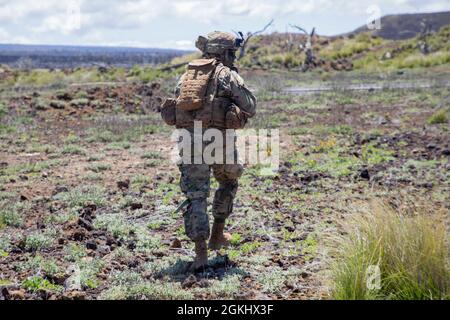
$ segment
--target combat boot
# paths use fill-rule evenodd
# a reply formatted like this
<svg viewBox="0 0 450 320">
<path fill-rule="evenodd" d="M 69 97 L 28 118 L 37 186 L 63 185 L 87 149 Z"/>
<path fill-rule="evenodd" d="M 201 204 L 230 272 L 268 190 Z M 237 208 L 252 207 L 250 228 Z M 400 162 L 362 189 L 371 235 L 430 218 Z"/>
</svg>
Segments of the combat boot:
<svg viewBox="0 0 450 320">
<path fill-rule="evenodd" d="M 195 253 L 196 255 L 193 263 L 192 268 L 195 271 L 200 270 L 206 267 L 208 263 L 208 260 L 207 245 L 205 240 L 195 241 Z"/>
<path fill-rule="evenodd" d="M 212 227 L 211 236 L 210 238 L 208 247 L 212 250 L 218 250 L 222 248 L 223 247 L 227 247 L 230 245 L 231 235 L 227 233 L 222 232 L 224 231 L 225 223 L 222 223 L 214 222 Z"/>
</svg>

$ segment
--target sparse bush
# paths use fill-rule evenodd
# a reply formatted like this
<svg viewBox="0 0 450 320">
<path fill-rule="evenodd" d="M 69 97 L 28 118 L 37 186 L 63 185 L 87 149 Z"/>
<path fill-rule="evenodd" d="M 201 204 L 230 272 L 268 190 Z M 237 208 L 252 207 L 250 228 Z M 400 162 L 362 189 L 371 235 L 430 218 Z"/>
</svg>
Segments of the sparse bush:
<svg viewBox="0 0 450 320">
<path fill-rule="evenodd" d="M 25 262 L 21 262 L 16 266 L 15 270 L 20 272 L 27 271 L 31 271 L 34 273 L 44 272 L 43 273 L 48 276 L 53 276 L 57 274 L 61 271 L 60 267 L 57 264 L 55 260 L 45 258 L 38 254 L 37 256 L 31 257 Z"/>
<path fill-rule="evenodd" d="M 11 237 L 8 235 L 0 235 L 0 257 L 6 257 L 11 248 Z"/>
<path fill-rule="evenodd" d="M 241 282 L 242 276 L 238 274 L 231 274 L 224 277 L 221 281 L 217 280 L 211 281 L 211 285 L 208 289 L 209 293 L 217 297 L 222 298 L 231 298 L 240 291 L 241 286 Z"/>
<path fill-rule="evenodd" d="M 80 272 L 80 283 L 82 287 L 89 289 L 94 289 L 98 287 L 100 283 L 100 281 L 97 276 L 104 266 L 105 262 L 100 259 L 95 259 L 89 262 L 80 260 L 76 263 L 79 268 Z"/>
<path fill-rule="evenodd" d="M 84 155 L 86 154 L 86 150 L 79 146 L 74 144 L 70 144 L 63 147 L 63 148 L 61 151 L 62 154 L 67 155 Z"/>
<path fill-rule="evenodd" d="M 106 300 L 140 300 L 144 299 L 167 300 L 181 300 L 185 299 L 189 300 L 194 298 L 193 294 L 181 288 L 181 284 L 168 282 L 166 283 L 145 282 L 130 286 L 114 286 L 102 292 L 100 298 Z"/>
<path fill-rule="evenodd" d="M 111 213 L 109 214 L 104 214 L 97 216 L 94 222 L 94 227 L 97 229 L 106 230 L 114 236 L 118 238 L 126 239 L 129 235 L 131 231 L 135 231 L 135 226 L 131 224 L 126 220 L 124 215 L 120 214 Z"/>
<path fill-rule="evenodd" d="M 97 164 L 93 164 L 89 166 L 88 165 L 88 169 L 96 173 L 97 173 L 109 170 L 111 169 L 111 165 L 104 163 L 95 163 Z"/>
<path fill-rule="evenodd" d="M 65 259 L 72 262 L 76 262 L 80 260 L 87 255 L 86 249 L 85 246 L 84 246 L 77 244 L 73 244 L 73 243 L 68 246 L 65 247 Z"/>
<path fill-rule="evenodd" d="M 333 285 L 332 296 L 336 299 L 449 299 L 450 275 L 448 256 L 450 251 L 444 217 L 430 209 L 422 209 L 411 214 L 405 214 L 379 202 L 375 202 L 368 206 L 358 206 L 357 215 L 345 224 L 345 234 L 335 239 L 337 260 L 333 268 L 332 281 Z M 367 282 L 371 280 L 367 272 L 371 266 L 379 267 L 380 275 L 380 287 L 368 289 Z"/>
<path fill-rule="evenodd" d="M 12 203 L 9 201 L 4 201 L 0 203 L 0 228 L 2 224 L 3 225 L 15 227 L 21 227 L 23 224 L 23 211 L 27 209 L 29 205 L 22 203 Z"/>
<path fill-rule="evenodd" d="M 6 107 L 3 103 L 0 103 L 0 120 L 2 120 L 7 113 L 8 111 Z"/>
<path fill-rule="evenodd" d="M 64 109 L 65 107 L 65 103 L 61 101 L 57 100 L 53 100 L 49 102 L 50 107 L 51 107 L 55 109 Z"/>
<path fill-rule="evenodd" d="M 64 287 L 57 285 L 56 285 L 45 279 L 39 276 L 33 276 L 23 281 L 22 284 L 23 288 L 31 292 L 37 292 L 41 290 L 46 290 L 56 292 L 62 292 L 64 289 Z"/>
<path fill-rule="evenodd" d="M 87 99 L 75 99 L 70 102 L 70 104 L 73 106 L 78 107 L 85 106 L 89 104 L 89 100 Z"/>
<path fill-rule="evenodd" d="M 94 204 L 98 206 L 103 206 L 106 202 L 104 195 L 104 190 L 96 186 L 91 186 L 80 186 L 68 192 L 63 192 L 55 195 L 55 199 L 66 203 L 71 208 L 79 207 L 83 207 L 89 204 Z"/>
<path fill-rule="evenodd" d="M 447 110 L 439 110 L 430 117 L 427 119 L 428 124 L 438 124 L 447 123 L 448 121 L 448 114 Z"/>
<path fill-rule="evenodd" d="M 147 151 L 140 157 L 143 159 L 163 159 L 163 158 L 160 152 L 154 151 Z"/>
<path fill-rule="evenodd" d="M 43 233 L 39 232 L 36 232 L 26 236 L 25 241 L 25 249 L 31 251 L 36 251 L 48 248 L 52 245 L 55 238 L 55 232 L 49 230 Z"/>
<path fill-rule="evenodd" d="M 275 267 L 270 270 L 271 271 L 261 273 L 258 277 L 257 280 L 262 286 L 262 291 L 266 293 L 275 293 L 279 291 L 284 285 L 286 278 L 286 277 L 280 267 Z"/>
<path fill-rule="evenodd" d="M 155 159 L 151 159 L 151 160 L 146 161 L 144 165 L 146 169 L 147 168 L 150 168 L 157 167 L 160 163 L 161 162 Z"/>
</svg>

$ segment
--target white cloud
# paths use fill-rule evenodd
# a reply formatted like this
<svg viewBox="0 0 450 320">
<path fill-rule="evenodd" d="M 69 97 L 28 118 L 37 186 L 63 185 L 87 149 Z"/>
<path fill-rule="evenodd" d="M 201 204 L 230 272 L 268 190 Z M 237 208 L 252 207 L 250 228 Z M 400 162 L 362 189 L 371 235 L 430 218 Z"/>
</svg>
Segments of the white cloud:
<svg viewBox="0 0 450 320">
<path fill-rule="evenodd" d="M 35 43 L 33 40 L 27 37 L 23 36 L 14 36 L 10 35 L 7 31 L 1 28 L 0 29 L 0 43 L 4 43 L 21 44 L 30 44 Z"/>
<path fill-rule="evenodd" d="M 0 41 L 4 41 L 5 38 L 6 40 L 9 36 L 9 35 L 5 30 L 0 28 Z"/>
<path fill-rule="evenodd" d="M 0 0 L 0 41 L 27 41 L 38 43 L 81 43 L 87 42 L 96 44 L 105 43 L 122 43 L 159 46 L 164 45 L 180 48 L 193 48 L 193 41 L 183 39 L 195 39 L 197 35 L 220 27 L 227 31 L 237 27 L 246 30 L 258 29 L 271 18 L 275 18 L 275 24 L 269 31 L 283 31 L 288 22 L 306 23 L 317 18 L 329 17 L 329 22 L 326 27 L 316 26 L 322 29 L 335 30 L 336 33 L 348 31 L 349 19 L 354 19 L 356 28 L 360 21 L 365 21 L 367 15 L 366 10 L 371 4 L 379 5 L 383 15 L 391 13 L 450 10 L 450 0 L 444 0 L 285 0 L 281 1 L 269 0 L 97 0 Z M 80 29 L 67 16 L 68 7 L 77 1 L 81 4 Z M 340 24 L 346 26 L 346 30 L 339 29 Z M 170 34 L 170 39 L 165 38 Z"/>
</svg>

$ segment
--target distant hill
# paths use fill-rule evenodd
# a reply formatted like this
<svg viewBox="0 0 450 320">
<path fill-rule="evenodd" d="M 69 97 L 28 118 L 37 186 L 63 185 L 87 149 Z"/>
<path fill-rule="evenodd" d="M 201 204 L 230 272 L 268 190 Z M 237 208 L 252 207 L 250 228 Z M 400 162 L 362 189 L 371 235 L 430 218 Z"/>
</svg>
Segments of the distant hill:
<svg viewBox="0 0 450 320">
<path fill-rule="evenodd" d="M 165 63 L 176 57 L 190 53 L 187 51 L 168 49 L 146 48 L 113 47 L 83 46 L 34 45 L 0 44 L 0 64 L 5 64 L 12 67 L 37 68 L 69 68 L 99 65 L 108 65 L 126 67 L 131 67 L 137 64 L 154 64 Z"/>
<path fill-rule="evenodd" d="M 381 17 L 381 29 L 372 31 L 373 35 L 379 36 L 385 39 L 396 40 L 402 40 L 412 38 L 418 35 L 421 30 L 421 21 L 425 20 L 431 25 L 431 30 L 437 32 L 443 26 L 450 24 L 450 12 L 439 12 L 435 13 L 402 14 L 388 15 Z M 358 28 L 350 33 L 357 34 L 369 31 L 366 25 Z"/>
</svg>

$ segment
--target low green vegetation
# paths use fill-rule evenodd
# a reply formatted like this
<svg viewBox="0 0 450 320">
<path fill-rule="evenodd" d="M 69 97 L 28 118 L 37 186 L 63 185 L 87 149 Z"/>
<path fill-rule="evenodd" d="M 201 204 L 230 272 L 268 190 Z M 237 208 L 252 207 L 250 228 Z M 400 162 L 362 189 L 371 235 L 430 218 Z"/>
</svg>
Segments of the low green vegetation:
<svg viewBox="0 0 450 320">
<path fill-rule="evenodd" d="M 448 110 L 440 110 L 438 111 L 428 118 L 428 124 L 438 124 L 447 123 L 449 119 L 449 114 Z"/>
<path fill-rule="evenodd" d="M 69 192 L 63 192 L 56 195 L 54 197 L 55 200 L 65 203 L 68 207 L 73 208 L 77 208 L 84 207 L 90 204 L 94 204 L 99 207 L 100 207 L 106 204 L 106 200 L 103 188 L 93 185 L 88 185 L 86 186 L 80 186 L 68 191 Z"/>
<path fill-rule="evenodd" d="M 354 215 L 346 224 L 346 232 L 335 241 L 337 260 L 333 270 L 332 282 L 333 286 L 332 297 L 336 299 L 405 299 L 409 300 L 424 299 L 450 299 L 450 273 L 448 257 L 449 248 L 447 231 L 443 214 L 423 210 L 410 215 L 399 212 L 386 205 L 376 203 L 368 207 L 358 207 Z"/>
<path fill-rule="evenodd" d="M 41 290 L 45 290 L 53 292 L 59 292 L 59 293 L 63 292 L 64 288 L 63 286 L 53 284 L 50 281 L 39 276 L 34 276 L 27 279 L 22 282 L 22 287 L 27 290 L 31 292 L 37 292 Z"/>
</svg>

